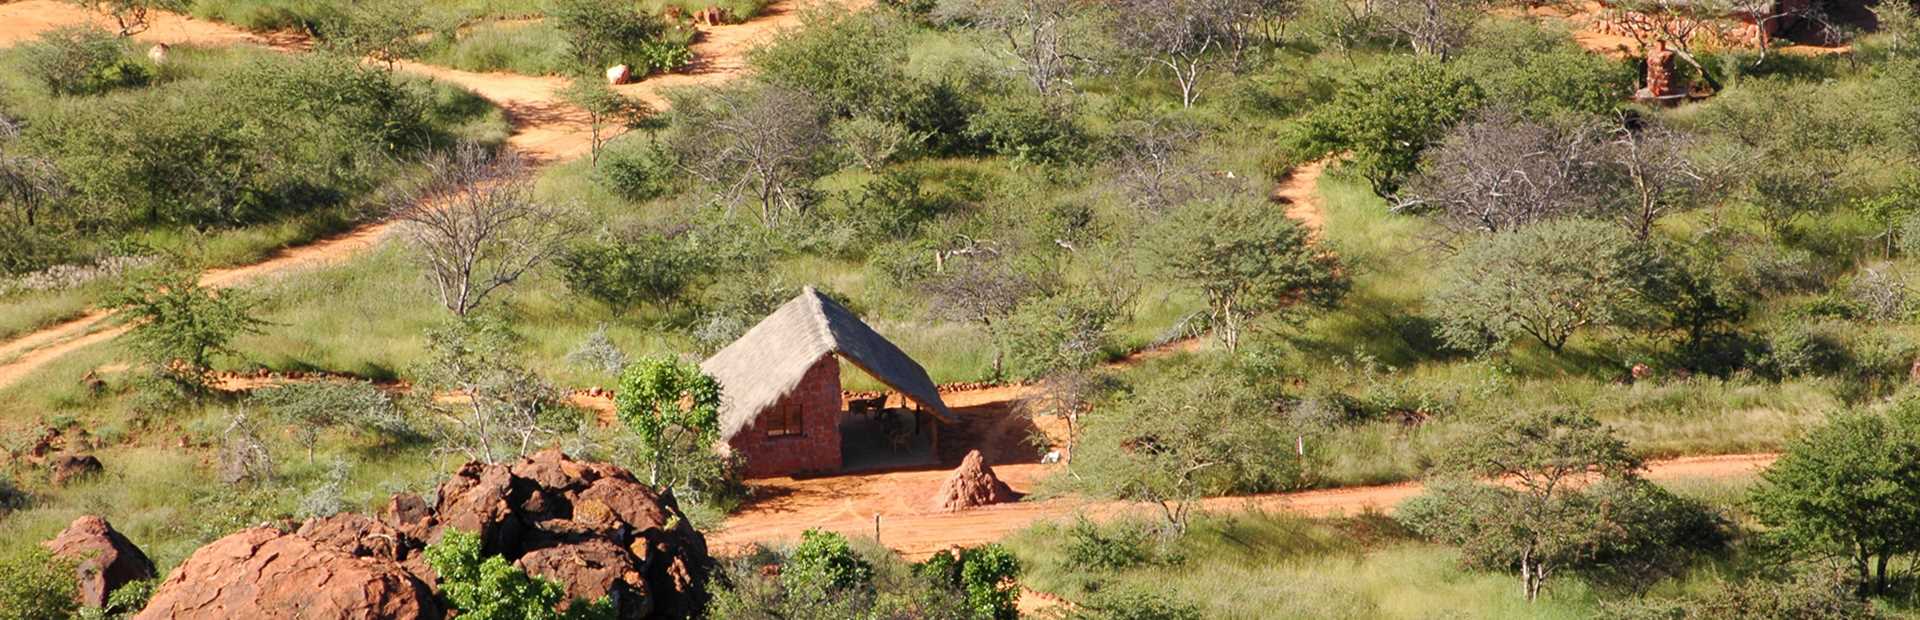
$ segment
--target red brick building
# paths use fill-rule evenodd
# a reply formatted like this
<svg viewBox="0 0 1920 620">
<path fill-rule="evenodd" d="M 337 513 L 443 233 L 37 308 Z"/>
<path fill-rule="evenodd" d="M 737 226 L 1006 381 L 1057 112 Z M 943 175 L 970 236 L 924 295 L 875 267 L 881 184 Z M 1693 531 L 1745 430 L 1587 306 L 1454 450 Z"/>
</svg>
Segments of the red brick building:
<svg viewBox="0 0 1920 620">
<path fill-rule="evenodd" d="M 746 477 L 832 473 L 843 469 L 850 444 L 873 445 L 874 426 L 849 417 L 842 407 L 841 359 L 870 375 L 900 395 L 902 404 L 912 403 L 912 432 L 928 445 L 937 441 L 938 423 L 950 415 L 935 385 L 923 368 L 844 307 L 810 287 L 778 309 L 737 340 L 701 364 L 722 386 L 721 436 L 727 450 L 743 458 Z M 861 433 L 849 440 L 848 433 Z"/>
</svg>

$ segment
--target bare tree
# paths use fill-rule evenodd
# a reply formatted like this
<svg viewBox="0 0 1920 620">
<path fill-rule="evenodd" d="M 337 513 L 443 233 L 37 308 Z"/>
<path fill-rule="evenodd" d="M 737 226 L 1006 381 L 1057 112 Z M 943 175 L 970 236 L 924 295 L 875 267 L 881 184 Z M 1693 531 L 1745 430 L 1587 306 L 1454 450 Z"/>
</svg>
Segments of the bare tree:
<svg viewBox="0 0 1920 620">
<path fill-rule="evenodd" d="M 543 377 L 518 361 L 515 337 L 499 322 L 465 320 L 428 333 L 431 358 L 417 372 L 421 405 L 443 420 L 436 428 L 440 450 L 460 453 L 470 460 L 493 463 L 529 453 L 560 433 L 543 420 L 547 412 L 561 406 L 561 393 Z"/>
<path fill-rule="evenodd" d="M 1388 29 L 1406 39 L 1416 54 L 1445 57 L 1467 40 L 1474 24 L 1487 9 L 1486 0 L 1383 0 L 1380 5 L 1380 23 Z"/>
<path fill-rule="evenodd" d="M 1687 155 L 1691 140 L 1689 136 L 1650 121 L 1623 122 L 1614 132 L 1610 147 L 1610 158 L 1616 173 L 1627 182 L 1619 218 L 1639 240 L 1648 239 L 1657 220 L 1671 210 L 1686 205 L 1705 180 Z"/>
<path fill-rule="evenodd" d="M 1191 107 L 1199 96 L 1201 76 L 1221 48 L 1232 43 L 1236 31 L 1249 13 L 1250 0 L 1120 0 L 1115 7 L 1112 27 L 1119 43 L 1151 65 L 1160 65 L 1171 73 L 1180 89 L 1183 107 Z"/>
<path fill-rule="evenodd" d="M 669 143 L 690 173 L 705 183 L 718 200 L 731 204 L 747 201 L 757 203 L 761 223 L 770 228 L 786 215 L 802 212 L 813 200 L 811 183 L 824 173 L 823 157 L 831 143 L 826 114 L 814 99 L 802 91 L 770 84 L 750 84 L 719 88 L 674 103 L 683 123 Z"/>
<path fill-rule="evenodd" d="M 996 34 L 1006 45 L 1005 53 L 1013 57 L 1032 86 L 1042 95 L 1052 94 L 1058 87 L 1073 88 L 1073 67 L 1083 59 L 1071 51 L 1075 34 L 1073 17 L 1078 6 L 1075 0 L 981 0 L 968 4 L 962 9 L 967 15 L 947 15 L 947 19 L 964 19 Z"/>
<path fill-rule="evenodd" d="M 492 293 L 511 283 L 560 252 L 577 230 L 566 210 L 533 199 L 530 180 L 521 161 L 511 152 L 495 156 L 479 146 L 467 144 L 432 162 L 430 178 L 407 191 L 398 193 L 390 210 L 417 252 L 445 307 L 458 316 L 466 316 Z"/>
<path fill-rule="evenodd" d="M 119 36 L 126 37 L 149 29 L 148 13 L 151 7 L 156 4 L 154 0 L 68 0 L 73 4 L 85 9 L 99 12 L 114 18 Z"/>
<path fill-rule="evenodd" d="M 1192 147 L 1206 138 L 1206 133 L 1194 125 L 1163 117 L 1128 123 L 1119 133 L 1124 136 L 1120 151 L 1112 161 L 1116 180 L 1134 206 L 1153 213 L 1160 213 L 1186 203 L 1203 193 L 1209 180 L 1204 176 L 1204 165 Z"/>
<path fill-rule="evenodd" d="M 587 114 L 590 131 L 590 161 L 596 166 L 606 142 L 617 135 L 614 129 L 632 128 L 639 124 L 653 110 L 643 101 L 622 95 L 604 81 L 593 76 L 582 76 L 574 79 L 558 93 L 567 102 L 579 108 Z"/>
<path fill-rule="evenodd" d="M 68 187 L 58 169 L 48 160 L 30 155 L 9 153 L 0 143 L 0 206 L 18 213 L 27 228 L 36 226 L 41 212 L 65 196 Z M 0 137 L 4 137 L 5 119 L 0 117 Z"/>
<path fill-rule="evenodd" d="M 1606 133 L 1592 124 L 1558 125 L 1527 119 L 1509 110 L 1495 108 L 1456 128 L 1428 155 L 1426 164 L 1397 200 L 1396 211 L 1434 213 L 1445 227 L 1457 233 L 1473 231 L 1496 233 L 1516 229 L 1531 223 L 1556 217 L 1595 213 L 1604 206 L 1607 193 L 1603 184 Z"/>
</svg>

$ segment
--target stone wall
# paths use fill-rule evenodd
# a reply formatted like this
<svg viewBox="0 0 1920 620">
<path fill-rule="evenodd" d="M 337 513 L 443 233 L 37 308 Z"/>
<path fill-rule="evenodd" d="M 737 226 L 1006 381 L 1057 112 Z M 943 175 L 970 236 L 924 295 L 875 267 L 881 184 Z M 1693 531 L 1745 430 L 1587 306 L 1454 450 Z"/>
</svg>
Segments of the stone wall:
<svg viewBox="0 0 1920 620">
<path fill-rule="evenodd" d="M 797 388 L 779 403 L 759 413 L 752 425 L 737 434 L 728 441 L 730 449 L 744 460 L 746 478 L 750 478 L 835 472 L 841 468 L 841 439 L 838 426 L 842 411 L 841 388 L 838 357 L 826 354 L 808 370 Z M 771 433 L 781 427 L 781 411 L 797 411 L 800 417 L 798 434 L 776 435 Z"/>
</svg>

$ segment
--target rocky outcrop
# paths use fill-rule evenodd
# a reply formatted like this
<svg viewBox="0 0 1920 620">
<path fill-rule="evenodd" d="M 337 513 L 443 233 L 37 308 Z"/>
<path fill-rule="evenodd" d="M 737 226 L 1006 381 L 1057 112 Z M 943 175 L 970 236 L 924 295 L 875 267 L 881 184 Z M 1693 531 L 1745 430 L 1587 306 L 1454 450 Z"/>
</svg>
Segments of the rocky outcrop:
<svg viewBox="0 0 1920 620">
<path fill-rule="evenodd" d="M 997 478 L 990 467 L 986 465 L 979 450 L 971 450 L 963 459 L 962 463 L 943 483 L 934 499 L 933 509 L 942 512 L 953 512 L 975 507 L 1018 500 L 1019 495 Z"/>
<path fill-rule="evenodd" d="M 394 495 L 377 517 L 347 514 L 309 520 L 292 533 L 268 528 L 249 529 L 200 549 L 163 584 L 142 618 L 229 617 L 427 618 L 442 616 L 431 593 L 438 577 L 425 565 L 422 550 L 450 528 L 479 534 L 485 554 L 500 555 L 532 574 L 565 584 L 570 597 L 591 600 L 611 597 L 623 618 L 682 618 L 696 615 L 704 603 L 706 576 L 711 564 L 703 536 L 694 530 L 671 496 L 657 494 L 622 467 L 572 460 L 557 451 L 545 451 L 509 464 L 467 463 L 439 488 L 435 505 L 413 495 Z"/>
<path fill-rule="evenodd" d="M 101 517 L 88 515 L 78 518 L 57 536 L 44 544 L 54 555 L 77 563 L 76 571 L 78 582 L 76 601 L 85 606 L 105 608 L 109 594 L 129 582 L 156 577 L 154 565 L 142 551 Z"/>
<path fill-rule="evenodd" d="M 271 528 L 262 527 L 242 530 L 194 551 L 160 586 L 136 620 L 203 618 L 372 618 L 401 620 L 440 618 L 445 616 L 428 586 L 394 562 L 379 557 L 358 557 L 322 542 Z"/>
<path fill-rule="evenodd" d="M 49 465 L 51 470 L 50 481 L 56 487 L 63 486 L 82 479 L 88 478 L 103 471 L 103 464 L 96 457 L 86 454 L 62 454 L 52 458 Z"/>
</svg>

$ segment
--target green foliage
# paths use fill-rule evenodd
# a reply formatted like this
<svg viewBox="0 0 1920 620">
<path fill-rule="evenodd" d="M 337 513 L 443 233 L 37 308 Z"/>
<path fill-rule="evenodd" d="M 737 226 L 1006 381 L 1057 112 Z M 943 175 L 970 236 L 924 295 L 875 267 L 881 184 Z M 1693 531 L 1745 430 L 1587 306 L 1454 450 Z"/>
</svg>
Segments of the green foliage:
<svg viewBox="0 0 1920 620">
<path fill-rule="evenodd" d="M 122 290 L 108 299 L 105 305 L 118 311 L 115 319 L 132 326 L 127 336 L 132 349 L 154 373 L 190 390 L 201 390 L 209 385 L 216 356 L 236 353 L 229 344 L 242 334 L 257 333 L 263 324 L 254 314 L 256 302 L 237 291 L 213 289 L 201 286 L 196 275 L 185 271 L 156 270 L 131 278 Z"/>
<path fill-rule="evenodd" d="M 1783 456 L 1762 475 L 1763 483 L 1752 492 L 1751 510 L 1769 529 L 1767 534 L 1800 551 L 1835 560 L 1850 568 L 1861 592 L 1885 592 L 1889 585 L 1889 561 L 1920 551 L 1920 407 L 1909 400 L 1885 415 L 1859 412 L 1836 415 L 1829 424 L 1794 441 Z"/>
<path fill-rule="evenodd" d="M 1347 292 L 1350 283 L 1342 276 L 1339 258 L 1312 243 L 1309 230 L 1270 205 L 1250 197 L 1234 196 L 1201 200 L 1178 209 L 1157 226 L 1147 247 L 1169 280 L 1197 290 L 1207 300 L 1213 331 L 1230 352 L 1237 349 L 1248 322 L 1270 314 L 1302 307 L 1332 307 Z"/>
<path fill-rule="evenodd" d="M 772 84 L 807 93 L 836 116 L 850 116 L 861 112 L 878 113 L 887 111 L 896 95 L 908 81 L 898 68 L 904 63 L 904 32 L 899 24 L 878 12 L 850 13 L 833 9 L 822 9 L 803 14 L 801 27 L 784 31 L 770 44 L 754 50 L 749 57 L 762 78 Z"/>
<path fill-rule="evenodd" d="M 574 600 L 563 614 L 554 608 L 566 600 L 566 589 L 563 584 L 531 576 L 499 555 L 484 555 L 479 535 L 449 528 L 439 541 L 429 545 L 424 554 L 427 563 L 440 578 L 440 593 L 450 607 L 460 613 L 460 617 L 478 620 L 612 620 L 618 614 L 609 598 L 592 602 Z"/>
<path fill-rule="evenodd" d="M 622 374 L 615 401 L 617 418 L 638 437 L 640 459 L 649 465 L 649 482 L 668 489 L 687 483 L 687 469 L 680 462 L 707 456 L 718 438 L 721 389 L 717 381 L 701 372 L 697 366 L 663 357 L 651 357 L 638 360 L 628 366 Z"/>
<path fill-rule="evenodd" d="M 1099 405 L 1084 418 L 1082 436 L 1075 444 L 1073 486 L 1095 496 L 1156 503 L 1170 531 L 1184 530 L 1194 502 L 1202 497 L 1234 493 L 1268 492 L 1305 486 L 1306 478 L 1293 449 L 1295 437 L 1281 417 L 1273 414 L 1275 403 L 1244 384 L 1231 367 L 1206 363 L 1153 366 L 1125 395 Z"/>
<path fill-rule="evenodd" d="M 1069 100 L 1015 91 L 985 98 L 979 110 L 968 121 L 968 133 L 990 152 L 1010 157 L 1019 162 L 1060 164 L 1075 160 L 1086 152 L 1089 137 L 1079 124 L 1078 117 Z"/>
<path fill-rule="evenodd" d="M 634 127 L 651 111 L 649 106 L 640 100 L 627 97 L 616 91 L 598 76 L 575 77 L 568 85 L 557 93 L 562 99 L 587 113 L 591 132 L 591 159 L 597 166 L 605 140 L 610 137 L 606 133 L 609 124 L 616 124 L 622 127 Z"/>
<path fill-rule="evenodd" d="M 415 56 L 423 47 L 417 35 L 430 29 L 422 0 L 348 0 L 339 6 L 329 6 L 321 15 L 314 27 L 320 42 L 319 48 L 353 59 L 367 58 L 386 64 L 390 70 L 399 60 Z"/>
<path fill-rule="evenodd" d="M 1018 602 L 1021 588 L 1016 580 L 1021 570 L 1020 564 L 1010 551 L 996 543 L 939 552 L 913 568 L 916 573 L 964 593 L 974 620 L 1013 620 L 1019 617 Z"/>
<path fill-rule="evenodd" d="M 1682 598 L 1628 601 L 1603 607 L 1606 617 L 1622 620 L 1873 620 L 1886 617 L 1872 605 L 1854 595 L 1843 581 L 1812 575 L 1802 575 L 1785 582 L 1756 578 L 1730 582 L 1720 582 L 1706 592 Z"/>
<path fill-rule="evenodd" d="M 1295 149 L 1303 161 L 1343 153 L 1348 154 L 1345 165 L 1371 183 L 1375 192 L 1384 196 L 1393 194 L 1417 168 L 1421 152 L 1442 139 L 1450 128 L 1464 119 L 1486 99 L 1482 87 L 1445 65 L 1428 60 L 1397 60 L 1382 67 L 1364 71 L 1342 86 L 1332 101 L 1306 115 Z"/>
<path fill-rule="evenodd" d="M 1149 532 L 1142 528 L 1121 525 L 1116 527 L 1104 528 L 1084 516 L 1079 516 L 1065 531 L 1064 553 L 1067 561 L 1073 565 L 1096 571 L 1122 570 L 1147 563 L 1153 559 L 1152 541 Z"/>
<path fill-rule="evenodd" d="M 668 62 L 677 58 L 650 48 L 661 43 L 668 27 L 657 17 L 638 11 L 628 3 L 617 0 L 557 0 L 548 8 L 547 17 L 566 35 L 568 46 L 579 63 L 578 71 L 590 77 L 610 66 L 622 64 L 654 70 L 672 69 L 678 66 L 654 66 L 654 62 Z"/>
<path fill-rule="evenodd" d="M 1546 580 L 1559 568 L 1590 566 L 1614 550 L 1657 550 L 1677 545 L 1676 539 L 1694 531 L 1688 519 L 1673 517 L 1670 497 L 1635 477 L 1641 465 L 1624 443 L 1587 414 L 1563 410 L 1511 413 L 1484 422 L 1480 430 L 1441 456 L 1440 470 L 1452 477 L 1430 486 L 1428 493 L 1401 506 L 1397 517 L 1413 531 L 1442 543 L 1460 547 L 1469 566 L 1519 571 L 1527 600 L 1535 600 Z M 1605 485 L 1629 485 L 1625 491 L 1580 488 L 1576 481 L 1589 475 L 1599 475 Z M 1479 480 L 1511 480 L 1511 485 L 1488 483 Z"/>
<path fill-rule="evenodd" d="M 1166 594 L 1142 588 L 1124 588 L 1113 590 L 1104 590 L 1097 593 L 1085 604 L 1069 612 L 1067 620 L 1201 620 L 1204 616 L 1198 607 L 1175 599 Z"/>
<path fill-rule="evenodd" d="M 148 67 L 133 58 L 124 40 L 104 30 L 88 26 L 61 28 L 47 31 L 34 40 L 20 47 L 25 73 L 55 95 L 94 95 L 118 89 L 144 86 L 153 79 L 153 73 Z"/>
<path fill-rule="evenodd" d="M 1517 230 L 1476 238 L 1449 260 L 1438 287 L 1430 294 L 1430 311 L 1441 323 L 1440 335 L 1451 345 L 1472 351 L 1504 347 L 1516 336 L 1531 337 L 1557 354 L 1579 330 L 1617 324 L 1628 319 L 1636 303 L 1634 267 L 1642 264 L 1634 254 L 1642 249 L 1615 225 L 1590 220 L 1565 220 L 1540 223 Z"/>
<path fill-rule="evenodd" d="M 596 171 L 596 179 L 623 198 L 633 201 L 644 201 L 675 194 L 679 189 L 678 182 L 681 171 L 673 152 L 657 140 L 629 140 L 609 142 L 610 147 L 604 151 Z"/>
<path fill-rule="evenodd" d="M 1034 379 L 1060 372 L 1089 369 L 1103 359 L 1104 353 L 1112 346 L 1112 327 L 1121 317 L 1117 304 L 1095 291 L 1088 289 L 1075 289 L 1025 301 L 999 325 L 996 335 L 1005 341 L 1007 372 L 1015 378 Z"/>
<path fill-rule="evenodd" d="M 667 309 L 683 302 L 688 293 L 714 268 L 711 255 L 694 245 L 684 236 L 669 237 L 660 233 L 645 232 L 575 246 L 557 260 L 570 290 L 606 304 L 617 311 L 626 312 L 644 304 Z"/>
<path fill-rule="evenodd" d="M 337 381 L 297 382 L 256 390 L 249 397 L 249 401 L 258 405 L 299 434 L 309 451 L 318 443 L 319 434 L 329 428 L 345 426 L 387 441 L 415 439 L 420 433 L 384 391 L 368 381 Z"/>
<path fill-rule="evenodd" d="M 54 557 L 43 547 L 34 544 L 14 545 L 13 550 L 0 558 L 0 620 L 68 620 L 76 610 L 76 584 L 74 564 L 70 561 Z"/>
<path fill-rule="evenodd" d="M 802 533 L 801 542 L 794 548 L 781 568 L 781 583 L 790 595 L 812 600 L 830 600 L 839 592 L 868 590 L 873 586 L 874 566 L 856 554 L 845 537 L 837 533 L 819 530 L 809 529 Z"/>
<path fill-rule="evenodd" d="M 1637 75 L 1630 64 L 1582 49 L 1562 33 L 1537 30 L 1532 24 L 1502 22 L 1479 35 L 1487 44 L 1467 48 L 1453 62 L 1456 72 L 1470 76 L 1485 91 L 1485 101 L 1502 102 L 1535 117 L 1583 117 L 1612 115 L 1632 92 Z"/>
</svg>

